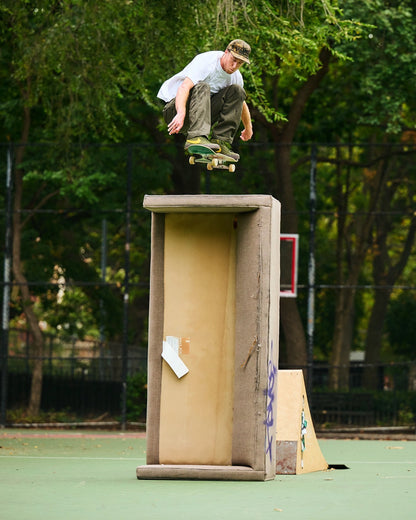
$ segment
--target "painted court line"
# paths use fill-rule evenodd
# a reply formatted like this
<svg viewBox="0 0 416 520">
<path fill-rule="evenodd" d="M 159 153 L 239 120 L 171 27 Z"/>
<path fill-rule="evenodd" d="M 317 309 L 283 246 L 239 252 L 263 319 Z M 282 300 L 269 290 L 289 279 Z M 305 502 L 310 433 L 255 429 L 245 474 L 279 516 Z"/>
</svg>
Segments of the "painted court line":
<svg viewBox="0 0 416 520">
<path fill-rule="evenodd" d="M 46 456 L 12 455 L 1 455 L 0 460 L 5 458 L 14 459 L 27 459 L 50 460 L 75 460 L 79 461 L 84 460 L 99 460 L 126 461 L 133 462 L 137 461 L 144 460 L 143 458 L 135 458 L 113 457 L 86 457 L 64 456 Z"/>
<path fill-rule="evenodd" d="M 379 478 L 384 479 L 416 479 L 416 476 L 412 476 L 410 475 L 408 476 L 382 476 Z"/>
<path fill-rule="evenodd" d="M 347 461 L 346 464 L 400 464 L 408 464 L 413 465 L 411 464 L 416 464 L 416 461 Z"/>
<path fill-rule="evenodd" d="M 0 434 L 0 438 L 7 438 L 11 439 L 16 438 L 46 438 L 61 439 L 93 439 L 139 439 L 147 437 L 144 432 L 136 433 L 118 433 L 114 434 L 102 433 L 91 434 L 79 433 L 62 433 L 58 432 L 54 433 L 23 433 L 18 432 L 14 433 L 4 433 Z"/>
<path fill-rule="evenodd" d="M 56 460 L 103 460 L 126 461 L 144 460 L 144 458 L 139 458 L 111 457 L 88 457 L 66 456 L 45 456 L 15 455 L 0 455 L 0 459 L 5 458 L 25 459 Z M 393 465 L 415 465 L 416 461 L 347 461 L 346 464 L 357 464 L 380 465 L 386 464 Z"/>
</svg>

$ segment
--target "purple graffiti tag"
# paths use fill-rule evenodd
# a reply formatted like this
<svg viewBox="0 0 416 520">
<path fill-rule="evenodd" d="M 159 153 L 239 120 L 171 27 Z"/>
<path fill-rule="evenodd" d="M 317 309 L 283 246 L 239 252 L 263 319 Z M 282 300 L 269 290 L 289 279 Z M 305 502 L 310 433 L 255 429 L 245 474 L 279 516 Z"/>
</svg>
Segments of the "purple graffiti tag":
<svg viewBox="0 0 416 520">
<path fill-rule="evenodd" d="M 267 396 L 267 412 L 265 424 L 266 426 L 266 440 L 265 453 L 269 456 L 270 462 L 272 462 L 273 452 L 275 449 L 275 438 L 274 415 L 273 411 L 275 396 L 275 387 L 277 368 L 273 361 L 273 341 L 271 341 L 270 358 L 268 365 L 268 382 L 267 393 L 265 392 Z"/>
</svg>

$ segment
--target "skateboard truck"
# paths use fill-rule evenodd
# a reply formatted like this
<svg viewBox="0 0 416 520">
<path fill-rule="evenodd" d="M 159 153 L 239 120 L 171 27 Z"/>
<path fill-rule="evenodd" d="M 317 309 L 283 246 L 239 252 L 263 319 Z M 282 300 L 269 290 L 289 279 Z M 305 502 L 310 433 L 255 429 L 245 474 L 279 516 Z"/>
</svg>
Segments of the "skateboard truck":
<svg viewBox="0 0 416 520">
<path fill-rule="evenodd" d="M 216 169 L 224 169 L 230 172 L 235 172 L 235 164 L 237 161 L 228 156 L 214 151 L 210 148 L 206 146 L 202 145 L 190 145 L 186 152 L 190 155 L 189 160 L 189 164 L 194 165 L 197 163 L 205 163 L 209 171 Z"/>
<path fill-rule="evenodd" d="M 200 163 L 207 163 L 207 168 L 210 172 L 214 169 L 228 169 L 229 172 L 235 172 L 235 164 L 231 163 L 232 164 L 225 164 L 228 162 L 223 159 L 216 156 L 221 154 L 215 154 L 215 156 L 209 161 L 203 158 L 199 158 L 195 155 L 191 155 L 189 158 L 189 164 L 194 165 L 199 162 Z"/>
</svg>

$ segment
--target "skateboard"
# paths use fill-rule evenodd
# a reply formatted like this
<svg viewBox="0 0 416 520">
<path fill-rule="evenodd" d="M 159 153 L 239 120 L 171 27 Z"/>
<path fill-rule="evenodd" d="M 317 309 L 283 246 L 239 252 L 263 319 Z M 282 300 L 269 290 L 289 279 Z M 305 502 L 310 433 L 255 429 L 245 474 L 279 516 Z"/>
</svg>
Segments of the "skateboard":
<svg viewBox="0 0 416 520">
<path fill-rule="evenodd" d="M 236 160 L 234 160 L 228 156 L 222 154 L 214 151 L 210 148 L 206 146 L 202 145 L 192 145 L 186 150 L 189 155 L 189 163 L 193 165 L 197 163 L 205 163 L 208 170 L 219 169 L 226 169 L 230 172 L 234 172 Z"/>
</svg>

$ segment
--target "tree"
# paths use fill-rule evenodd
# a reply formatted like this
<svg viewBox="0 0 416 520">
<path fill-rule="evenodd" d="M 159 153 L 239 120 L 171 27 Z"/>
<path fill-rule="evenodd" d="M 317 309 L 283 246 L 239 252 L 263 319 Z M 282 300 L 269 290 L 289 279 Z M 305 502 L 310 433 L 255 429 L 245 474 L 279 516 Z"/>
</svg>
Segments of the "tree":
<svg viewBox="0 0 416 520">
<path fill-rule="evenodd" d="M 362 56 L 357 57 L 354 77 L 357 83 L 356 94 L 361 105 L 360 116 L 357 122 L 374 128 L 373 133 L 377 134 L 380 127 L 386 131 L 390 141 L 394 141 L 394 134 L 398 134 L 404 145 L 406 141 L 405 131 L 415 123 L 408 117 L 414 107 L 414 96 L 408 80 L 416 71 L 413 60 L 409 59 L 415 49 L 414 27 L 411 21 L 414 14 L 414 6 L 409 2 L 393 2 L 386 6 L 381 4 L 365 6 L 368 10 L 367 19 L 376 26 L 363 49 Z M 414 219 L 408 219 L 401 251 L 397 252 L 395 261 L 392 254 L 396 248 L 386 251 L 387 244 L 397 232 L 388 213 L 389 208 L 398 204 L 404 209 L 403 203 L 404 192 L 408 186 L 412 191 L 411 172 L 405 173 L 402 166 L 395 174 L 394 169 L 401 151 L 397 148 L 386 147 L 383 151 L 385 158 L 380 164 L 379 173 L 383 172 L 384 180 L 379 188 L 378 215 L 372 224 L 375 239 L 368 243 L 375 242 L 373 249 L 373 269 L 374 283 L 389 286 L 393 285 L 406 265 L 414 238 Z M 371 363 L 378 363 L 382 344 L 381 328 L 392 291 L 387 288 L 383 290 L 377 289 L 368 328 L 366 344 L 366 362 Z M 373 389 L 377 383 L 374 370 L 366 370 L 366 384 Z M 409 208 L 415 204 L 410 191 L 407 196 Z M 367 66 L 368 62 L 376 64 L 372 67 Z M 410 140 L 410 154 L 413 146 Z M 359 9 L 364 7 L 355 5 Z"/>
<path fill-rule="evenodd" d="M 31 171 L 25 159 L 28 141 L 47 139 L 60 142 L 59 149 L 64 157 L 71 141 L 108 139 L 115 142 L 140 133 L 141 129 L 131 128 L 133 108 L 145 106 L 156 109 L 153 93 L 170 70 L 175 71 L 197 53 L 216 47 L 224 48 L 235 32 L 252 42 L 261 60 L 255 61 L 248 82 L 252 92 L 251 104 L 258 108 L 254 116 L 274 130 L 276 145 L 292 139 L 306 101 L 325 73 L 334 42 L 357 36 L 355 25 L 341 20 L 335 3 L 326 1 L 320 6 L 260 0 L 249 5 L 241 1 L 212 1 L 207 5 L 189 7 L 189 3 L 170 0 L 156 5 L 144 1 L 136 2 L 62 2 L 58 0 L 41 0 L 34 5 L 23 1 L 6 0 L 0 7 L 2 52 L 0 56 L 2 73 L 0 117 L 4 123 L 2 137 L 17 144 L 14 165 L 13 273 L 21 294 L 20 300 L 33 336 L 37 361 L 34 365 L 29 413 L 34 413 L 40 408 L 43 340 L 26 276 L 22 248 L 22 232 L 31 220 L 20 218 L 29 195 L 25 189 Z M 67 167 L 42 170 L 43 181 L 31 206 L 42 209 L 49 201 L 67 194 L 73 200 L 94 200 L 96 189 L 112 182 L 110 177 L 88 174 L 83 163 L 86 154 L 80 153 L 79 160 Z M 276 159 L 282 177 L 283 201 L 289 210 L 294 206 L 287 150 Z M 289 320 L 295 324 L 293 330 L 302 330 L 296 308 L 292 306 Z M 154 115 L 139 122 L 150 131 L 157 119 Z M 277 85 L 289 91 L 283 102 L 275 96 Z M 303 345 L 301 333 L 290 352 L 302 352 Z M 182 190 L 188 190 L 189 179 L 182 180 Z M 182 42 L 182 53 L 172 43 Z M 274 181 L 273 193 L 277 192 L 280 183 Z M 294 221 L 287 224 L 287 229 L 295 229 Z M 289 119 L 283 115 L 291 105 Z M 293 78 L 300 89 L 292 89 Z M 210 28 L 216 24 L 218 30 L 213 33 Z M 162 136 L 153 131 L 158 142 Z M 190 189 L 198 190 L 198 184 Z"/>
<path fill-rule="evenodd" d="M 404 360 L 413 362 L 409 365 L 408 390 L 412 392 L 416 391 L 416 365 L 414 362 L 414 339 L 416 336 L 416 321 L 408 317 L 414 316 L 416 311 L 416 300 L 415 291 L 408 290 L 406 291 L 396 291 L 393 297 L 387 313 L 386 322 L 386 328 L 388 337 L 392 350 L 399 360 Z"/>
<path fill-rule="evenodd" d="M 274 173 L 271 183 L 271 191 L 281 201 L 283 210 L 282 231 L 296 233 L 298 229 L 298 220 L 296 210 L 296 199 L 291 170 L 291 147 L 308 101 L 328 72 L 331 62 L 345 58 L 345 54 L 336 50 L 338 43 L 359 39 L 361 32 L 361 26 L 344 18 L 336 2 L 311 3 L 295 2 L 268 2 L 260 0 L 249 5 L 245 2 L 222 2 L 229 8 L 223 9 L 226 18 L 222 25 L 226 28 L 233 23 L 233 28 L 238 27 L 241 37 L 253 43 L 253 63 L 248 81 L 249 101 L 253 108 L 253 115 L 257 123 L 266 128 L 274 144 Z M 285 337 L 288 362 L 293 365 L 306 366 L 306 341 L 302 322 L 295 299 L 284 299 L 281 303 L 281 322 Z"/>
<path fill-rule="evenodd" d="M 373 279 L 378 288 L 375 292 L 373 305 L 368 325 L 365 350 L 365 360 L 367 367 L 364 374 L 364 384 L 366 388 L 373 390 L 378 388 L 377 368 L 383 344 L 383 335 L 385 327 L 379 325 L 385 323 L 389 303 L 394 286 L 406 267 L 414 245 L 416 233 L 416 217 L 414 210 L 416 199 L 415 188 L 411 173 L 412 169 L 410 161 L 407 168 L 400 163 L 397 159 L 390 161 L 388 170 L 389 181 L 384 184 L 380 199 L 379 214 L 375 217 L 373 233 L 372 252 Z"/>
<path fill-rule="evenodd" d="M 134 52 L 142 46 L 142 57 L 147 40 L 141 36 L 148 22 L 143 5 L 120 0 L 96 3 L 41 0 L 35 4 L 19 1 L 4 1 L 0 7 L 2 52 L 0 57 L 1 61 L 3 102 L 0 110 L 4 131 L 3 137 L 17 143 L 14 160 L 13 259 L 13 274 L 21 295 L 20 301 L 32 334 L 35 359 L 32 374 L 32 383 L 28 413 L 35 414 L 39 410 L 41 395 L 43 339 L 26 276 L 22 248 L 22 231 L 30 219 L 22 220 L 26 173 L 25 156 L 28 141 L 52 138 L 60 141 L 61 151 L 65 152 L 68 141 L 75 138 L 93 140 L 105 138 L 116 140 L 121 138 L 127 122 L 121 104 L 139 92 L 143 100 L 147 95 Z M 112 179 L 91 175 L 86 177 L 81 158 L 76 166 L 42 172 L 44 181 L 33 204 L 38 210 L 52 198 L 69 191 L 79 200 L 94 199 L 94 190 Z M 51 189 L 53 183 L 57 189 Z"/>
<path fill-rule="evenodd" d="M 325 163 L 338 165 L 336 177 L 340 181 L 332 192 L 332 183 L 329 176 L 329 191 L 337 208 L 337 269 L 336 284 L 348 286 L 337 291 L 331 352 L 332 373 L 331 382 L 333 388 L 348 388 L 349 354 L 354 341 L 353 332 L 356 326 L 355 312 L 362 295 L 354 287 L 368 275 L 367 263 L 382 250 L 374 246 L 378 230 L 388 230 L 387 243 L 404 243 L 406 231 L 411 231 L 411 220 L 407 219 L 403 222 L 407 227 L 398 235 L 398 229 L 391 222 L 388 213 L 390 203 L 395 205 L 400 197 L 397 190 L 390 202 L 386 194 L 391 192 L 391 184 L 398 182 L 404 167 L 409 169 L 401 180 L 412 190 L 411 156 L 414 152 L 415 100 L 411 78 L 416 72 L 413 57 L 415 52 L 414 1 L 374 2 L 349 1 L 343 3 L 345 17 L 352 20 L 365 20 L 369 25 L 366 35 L 358 45 L 353 42 L 341 42 L 336 48 L 352 59 L 333 63 L 319 90 L 312 95 L 310 106 L 302 122 L 298 136 L 299 140 L 313 140 L 317 134 L 321 141 L 337 143 L 338 153 L 323 155 L 318 158 L 320 166 Z M 375 330 L 373 321 L 368 323 L 368 337 L 374 353 L 367 358 L 375 361 L 374 352 L 380 353 L 380 345 L 375 349 Z M 373 300 L 379 309 L 383 291 L 376 289 Z M 319 204 L 325 203 L 328 193 L 318 193 Z M 350 145 L 343 147 L 342 143 L 362 142 L 364 147 Z M 394 258 L 389 251 L 391 266 L 399 259 L 399 251 Z M 401 164 L 398 173 L 393 173 L 393 164 Z M 379 320 L 383 315 L 374 308 Z M 383 278 L 389 269 L 386 263 Z M 350 150 L 343 155 L 342 149 Z M 368 211 L 376 213 L 365 216 Z"/>
<path fill-rule="evenodd" d="M 395 294 L 387 313 L 386 328 L 390 344 L 394 352 L 398 355 L 400 360 L 409 359 L 414 360 L 414 343 L 416 335 L 416 321 L 408 317 L 414 316 L 416 311 L 416 295 L 414 291 L 408 291 L 400 290 Z"/>
<path fill-rule="evenodd" d="M 391 231 L 388 221 L 394 195 L 403 179 L 402 174 L 396 174 L 394 159 L 403 154 L 401 147 L 395 152 L 383 147 L 382 154 L 367 152 L 356 162 L 349 160 L 347 178 L 344 183 L 338 182 L 339 197 L 337 227 L 337 285 L 341 287 L 337 292 L 334 333 L 332 344 L 330 382 L 332 389 L 349 388 L 349 358 L 354 328 L 356 288 L 359 283 L 367 256 L 371 253 L 371 244 L 374 249 L 373 263 L 374 267 L 374 282 L 381 286 L 392 286 L 406 264 L 414 237 L 414 223 L 410 226 L 404 246 L 394 267 L 390 265 L 389 254 L 382 243 L 387 239 L 387 230 Z M 373 345 L 373 357 L 365 358 L 369 362 L 377 363 L 381 344 L 375 341 L 376 336 L 381 343 L 379 332 L 383 328 L 379 326 L 384 321 L 385 309 L 390 291 L 377 288 L 376 300 L 370 320 L 367 345 L 370 350 Z M 363 179 L 350 175 L 349 170 L 352 166 L 360 168 L 364 173 Z M 378 229 L 375 240 L 372 238 L 374 229 Z"/>
</svg>

